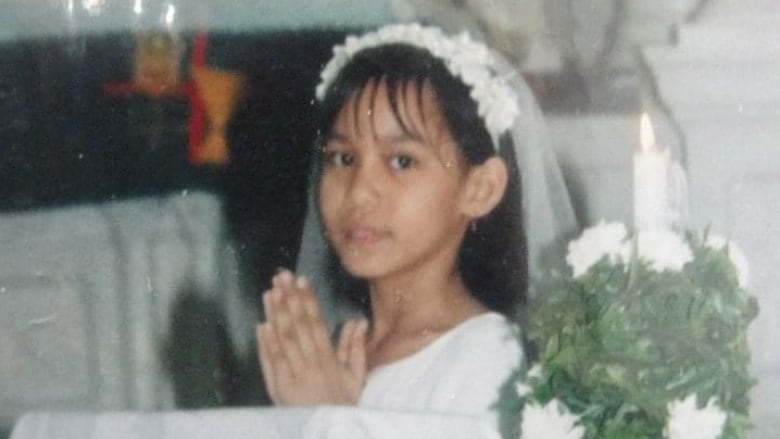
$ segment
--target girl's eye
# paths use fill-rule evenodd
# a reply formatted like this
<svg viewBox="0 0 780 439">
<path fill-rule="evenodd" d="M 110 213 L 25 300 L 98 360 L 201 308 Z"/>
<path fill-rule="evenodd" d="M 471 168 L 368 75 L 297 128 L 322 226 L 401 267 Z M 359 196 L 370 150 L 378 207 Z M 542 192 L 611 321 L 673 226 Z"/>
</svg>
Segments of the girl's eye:
<svg viewBox="0 0 780 439">
<path fill-rule="evenodd" d="M 400 154 L 392 157 L 390 161 L 391 167 L 395 169 L 407 169 L 411 167 L 414 163 L 414 159 L 407 155 Z"/>
<path fill-rule="evenodd" d="M 349 166 L 353 164 L 354 160 L 354 156 L 348 153 L 335 151 L 337 152 L 332 152 L 326 153 L 326 164 L 330 166 L 334 166 L 338 167 Z"/>
</svg>

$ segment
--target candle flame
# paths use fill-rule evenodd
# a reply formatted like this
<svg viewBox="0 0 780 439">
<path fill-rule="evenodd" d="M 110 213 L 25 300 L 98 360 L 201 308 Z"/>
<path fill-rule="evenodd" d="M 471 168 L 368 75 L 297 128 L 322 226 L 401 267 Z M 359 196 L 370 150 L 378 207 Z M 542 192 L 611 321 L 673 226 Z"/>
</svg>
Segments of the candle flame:
<svg viewBox="0 0 780 439">
<path fill-rule="evenodd" d="M 655 137 L 651 120 L 647 113 L 642 113 L 640 120 L 640 139 L 642 151 L 648 151 L 655 148 Z"/>
</svg>

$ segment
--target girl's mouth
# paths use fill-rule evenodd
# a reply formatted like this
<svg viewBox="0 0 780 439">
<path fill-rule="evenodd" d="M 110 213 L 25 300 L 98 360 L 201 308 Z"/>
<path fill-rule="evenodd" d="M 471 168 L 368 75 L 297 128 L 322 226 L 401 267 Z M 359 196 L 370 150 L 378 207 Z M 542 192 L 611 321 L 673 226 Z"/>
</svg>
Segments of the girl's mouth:
<svg viewBox="0 0 780 439">
<path fill-rule="evenodd" d="M 350 226 L 344 229 L 343 235 L 347 244 L 353 246 L 365 246 L 375 244 L 384 238 L 386 234 L 379 230 L 373 227 L 360 225 Z"/>
</svg>

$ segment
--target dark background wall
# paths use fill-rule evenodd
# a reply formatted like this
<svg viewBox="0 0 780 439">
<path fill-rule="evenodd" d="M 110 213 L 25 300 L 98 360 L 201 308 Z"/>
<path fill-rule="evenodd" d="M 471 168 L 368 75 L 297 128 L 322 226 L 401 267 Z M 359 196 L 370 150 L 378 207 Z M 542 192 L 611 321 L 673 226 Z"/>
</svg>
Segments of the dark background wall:
<svg viewBox="0 0 780 439">
<path fill-rule="evenodd" d="M 105 93 L 104 85 L 131 81 L 135 35 L 127 33 L 75 36 L 67 38 L 26 40 L 0 45 L 0 211 L 18 211 L 199 189 L 219 193 L 224 199 L 226 217 L 253 279 L 261 284 L 278 266 L 290 266 L 295 260 L 305 204 L 306 181 L 313 134 L 313 93 L 321 66 L 329 58 L 333 44 L 344 39 L 345 31 L 304 31 L 248 34 L 209 34 L 207 64 L 241 73 L 247 80 L 242 100 L 238 103 L 228 131 L 232 160 L 226 166 L 194 166 L 187 159 L 189 105 L 185 98 L 175 96 L 155 98 L 143 95 L 112 96 Z M 188 64 L 194 35 L 182 35 L 186 48 L 182 69 L 182 79 L 188 80 Z"/>
</svg>

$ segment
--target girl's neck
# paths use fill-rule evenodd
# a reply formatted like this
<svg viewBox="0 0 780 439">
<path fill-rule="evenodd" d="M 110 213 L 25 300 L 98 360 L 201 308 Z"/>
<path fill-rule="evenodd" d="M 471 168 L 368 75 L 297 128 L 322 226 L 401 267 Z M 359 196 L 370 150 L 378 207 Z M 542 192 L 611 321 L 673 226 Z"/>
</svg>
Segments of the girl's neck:
<svg viewBox="0 0 780 439">
<path fill-rule="evenodd" d="M 426 276 L 417 271 L 414 278 L 399 279 L 370 282 L 372 306 L 372 324 L 367 345 L 367 362 L 370 371 L 377 366 L 390 363 L 413 354 L 431 343 L 444 333 L 471 317 L 487 310 L 469 293 L 459 273 L 450 273 L 443 276 Z"/>
<path fill-rule="evenodd" d="M 402 278 L 386 279 L 370 283 L 372 310 L 372 338 L 383 338 L 389 334 L 408 335 L 442 332 L 461 322 L 467 318 L 485 311 L 484 307 L 469 293 L 459 273 L 455 272 L 438 275 L 417 272 L 413 275 Z"/>
</svg>

